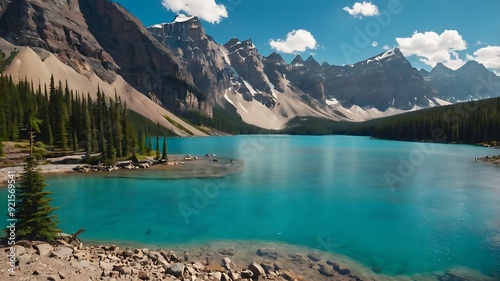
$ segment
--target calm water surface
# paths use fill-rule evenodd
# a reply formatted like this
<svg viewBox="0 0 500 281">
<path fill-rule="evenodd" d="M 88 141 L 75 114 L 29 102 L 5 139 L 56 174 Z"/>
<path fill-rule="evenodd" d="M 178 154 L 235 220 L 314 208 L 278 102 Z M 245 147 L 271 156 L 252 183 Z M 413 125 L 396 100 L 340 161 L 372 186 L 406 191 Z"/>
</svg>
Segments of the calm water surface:
<svg viewBox="0 0 500 281">
<path fill-rule="evenodd" d="M 245 167 L 243 171 L 221 179 L 192 179 L 170 180 L 161 179 L 165 171 L 143 171 L 134 178 L 117 178 L 110 174 L 98 176 L 78 175 L 50 177 L 48 181 L 61 222 L 60 226 L 66 232 L 74 232 L 82 227 L 86 228 L 81 239 L 115 242 L 134 242 L 156 245 L 205 243 L 223 240 L 250 240 L 284 242 L 345 255 L 378 272 L 390 275 L 408 275 L 446 270 L 455 267 L 466 267 L 500 279 L 500 167 L 475 161 L 475 157 L 498 153 L 494 150 L 471 146 L 382 141 L 361 137 L 337 136 L 314 137 L 298 136 L 238 136 L 228 137 L 169 139 L 169 153 L 203 155 L 207 153 L 245 160 Z M 2 197 L 7 194 L 4 188 L 0 193 Z"/>
</svg>

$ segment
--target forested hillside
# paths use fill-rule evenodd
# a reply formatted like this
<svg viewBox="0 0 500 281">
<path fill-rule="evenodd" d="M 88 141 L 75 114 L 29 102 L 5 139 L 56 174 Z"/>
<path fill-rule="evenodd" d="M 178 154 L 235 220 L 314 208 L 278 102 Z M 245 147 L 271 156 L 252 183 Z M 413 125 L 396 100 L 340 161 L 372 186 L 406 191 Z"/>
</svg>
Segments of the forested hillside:
<svg viewBox="0 0 500 281">
<path fill-rule="evenodd" d="M 169 133 L 167 129 L 160 127 L 152 122 L 128 110 L 126 103 L 122 103 L 120 98 L 105 100 L 104 94 L 98 89 L 96 100 L 92 100 L 89 94 L 84 94 L 71 90 L 68 84 L 63 84 L 60 80 L 57 84 L 52 76 L 50 85 L 36 85 L 25 80 L 18 83 L 14 82 L 11 77 L 0 76 L 0 140 L 20 141 L 29 139 L 30 134 L 34 133 L 34 141 L 38 144 L 42 143 L 52 150 L 61 152 L 84 151 L 88 154 L 95 153 L 101 153 L 101 160 L 110 163 L 114 162 L 117 158 L 129 155 L 138 145 L 139 128 L 145 131 L 142 135 L 152 134 L 156 135 Z"/>
<path fill-rule="evenodd" d="M 298 117 L 291 121 L 281 133 L 294 134 L 304 134 L 317 135 L 336 134 L 363 135 L 386 139 L 413 141 L 425 141 L 470 143 L 491 142 L 500 141 L 500 97 L 483 100 L 427 109 L 360 123 L 338 122 L 323 119 Z"/>
<path fill-rule="evenodd" d="M 490 99 L 463 103 L 418 111 L 367 122 L 364 124 L 369 126 L 372 136 L 386 139 L 407 140 L 430 140 L 446 142 L 469 143 L 475 143 L 496 141 L 500 140 L 500 98 Z"/>
</svg>

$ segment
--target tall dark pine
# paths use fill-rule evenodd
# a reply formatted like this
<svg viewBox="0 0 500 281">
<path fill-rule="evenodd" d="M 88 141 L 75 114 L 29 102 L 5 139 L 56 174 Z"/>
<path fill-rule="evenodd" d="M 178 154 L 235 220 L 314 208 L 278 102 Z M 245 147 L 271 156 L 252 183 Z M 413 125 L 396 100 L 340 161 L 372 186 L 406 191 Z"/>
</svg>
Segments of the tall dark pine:
<svg viewBox="0 0 500 281">
<path fill-rule="evenodd" d="M 37 240 L 50 242 L 55 239 L 60 231 L 57 226 L 58 223 L 57 216 L 52 213 L 56 210 L 49 205 L 52 200 L 49 196 L 52 193 L 45 191 L 46 185 L 33 157 L 28 157 L 27 162 L 26 171 L 22 176 L 21 183 L 19 188 L 14 216 L 17 220 L 16 229 L 16 240 Z"/>
<path fill-rule="evenodd" d="M 162 155 L 161 159 L 163 159 L 167 161 L 168 163 L 168 153 L 167 142 L 167 138 L 165 134 L 163 142 L 163 148 Z"/>
<path fill-rule="evenodd" d="M 159 160 L 161 156 L 160 152 L 159 137 L 158 135 L 156 138 L 156 159 L 158 159 Z"/>
<path fill-rule="evenodd" d="M 127 106 L 126 101 L 123 106 L 123 108 L 120 123 L 121 121 L 122 137 L 122 155 L 125 156 L 129 154 L 134 148 L 135 150 L 134 144 L 131 126 L 129 120 L 129 118 Z"/>
</svg>

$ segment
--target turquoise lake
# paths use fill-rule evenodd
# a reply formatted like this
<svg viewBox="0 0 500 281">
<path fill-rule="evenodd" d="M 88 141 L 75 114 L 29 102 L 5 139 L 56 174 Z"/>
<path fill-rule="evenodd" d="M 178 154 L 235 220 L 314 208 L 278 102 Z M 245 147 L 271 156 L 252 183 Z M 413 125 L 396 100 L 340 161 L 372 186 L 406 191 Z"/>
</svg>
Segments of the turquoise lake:
<svg viewBox="0 0 500 281">
<path fill-rule="evenodd" d="M 109 242 L 126 242 L 155 245 L 187 245 L 229 240 L 280 242 L 308 247 L 344 255 L 377 272 L 393 276 L 442 271 L 455 267 L 466 267 L 500 280 L 500 167 L 487 163 L 473 161 L 475 157 L 500 154 L 500 151 L 474 146 L 384 141 L 362 137 L 340 136 L 233 136 L 235 137 L 177 138 L 169 139 L 169 153 L 203 156 L 207 153 L 244 160 L 244 170 L 220 179 L 210 178 L 168 180 L 161 178 L 166 171 L 143 171 L 135 178 L 122 178 L 107 174 L 51 176 L 47 181 L 54 198 L 53 205 L 58 207 L 61 230 L 71 233 L 83 227 L 87 229 L 80 237 L 87 240 Z M 0 189 L 0 196 L 6 197 L 6 189 Z"/>
</svg>

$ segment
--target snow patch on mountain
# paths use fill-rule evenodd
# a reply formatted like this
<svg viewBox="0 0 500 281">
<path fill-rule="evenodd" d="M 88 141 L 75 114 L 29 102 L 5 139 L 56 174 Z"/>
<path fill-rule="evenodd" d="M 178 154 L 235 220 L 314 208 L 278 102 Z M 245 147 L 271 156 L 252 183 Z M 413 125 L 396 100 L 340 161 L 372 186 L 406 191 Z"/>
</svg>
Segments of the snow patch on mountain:
<svg viewBox="0 0 500 281">
<path fill-rule="evenodd" d="M 182 14 L 180 14 L 176 16 L 174 20 L 174 23 L 179 23 L 188 21 L 194 18 L 194 16 L 189 16 Z"/>
</svg>

